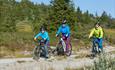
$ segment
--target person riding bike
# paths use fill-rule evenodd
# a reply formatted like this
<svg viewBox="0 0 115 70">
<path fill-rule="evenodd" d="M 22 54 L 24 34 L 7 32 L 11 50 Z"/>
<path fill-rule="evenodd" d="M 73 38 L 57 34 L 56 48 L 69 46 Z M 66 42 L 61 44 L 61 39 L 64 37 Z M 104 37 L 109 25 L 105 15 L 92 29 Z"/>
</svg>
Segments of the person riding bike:
<svg viewBox="0 0 115 70">
<path fill-rule="evenodd" d="M 67 52 L 68 46 L 69 48 L 70 38 L 70 29 L 68 25 L 67 26 L 67 21 L 68 20 L 64 19 L 61 26 L 59 28 L 56 34 L 56 38 L 61 32 L 62 36 L 62 39 L 65 41 L 66 45 L 66 51 L 63 52 Z"/>
<path fill-rule="evenodd" d="M 95 28 L 92 29 L 90 33 L 89 38 L 93 37 L 91 38 L 93 38 L 92 44 L 93 42 L 93 48 L 96 47 L 96 43 L 98 46 L 98 51 L 99 53 L 103 51 L 103 44 L 102 46 L 103 40 L 103 31 L 102 27 L 101 27 L 99 22 L 95 24 Z M 96 50 L 92 49 L 92 53 L 93 52 Z"/>
<path fill-rule="evenodd" d="M 47 48 L 49 45 L 49 37 L 48 33 L 43 26 L 40 28 L 40 32 L 34 37 L 35 42 L 39 36 L 40 37 L 44 40 L 45 40 L 45 47 L 44 45 L 45 53 L 45 57 L 48 58 L 49 57 L 48 52 L 48 48 Z"/>
</svg>

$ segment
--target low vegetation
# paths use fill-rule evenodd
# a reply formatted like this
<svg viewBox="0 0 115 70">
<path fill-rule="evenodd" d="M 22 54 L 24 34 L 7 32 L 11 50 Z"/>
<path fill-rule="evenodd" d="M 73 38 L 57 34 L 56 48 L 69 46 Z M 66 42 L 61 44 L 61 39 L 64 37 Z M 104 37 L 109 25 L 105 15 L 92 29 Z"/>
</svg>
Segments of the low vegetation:
<svg viewBox="0 0 115 70">
<path fill-rule="evenodd" d="M 65 70 L 115 70 L 115 59 L 110 56 L 111 55 L 105 54 L 103 54 L 98 57 L 98 58 L 99 59 L 94 61 L 94 65 L 87 67 L 84 66 L 83 68 L 78 68 L 76 67 L 75 69 L 71 68 L 67 67 L 69 68 L 65 68 Z"/>
</svg>

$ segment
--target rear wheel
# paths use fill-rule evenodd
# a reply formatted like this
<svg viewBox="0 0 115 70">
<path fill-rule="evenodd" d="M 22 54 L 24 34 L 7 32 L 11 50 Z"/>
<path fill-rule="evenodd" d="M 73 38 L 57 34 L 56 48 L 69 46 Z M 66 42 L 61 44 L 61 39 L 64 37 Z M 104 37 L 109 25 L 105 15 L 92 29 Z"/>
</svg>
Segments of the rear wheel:
<svg viewBox="0 0 115 70">
<path fill-rule="evenodd" d="M 49 46 L 48 49 L 48 53 L 50 58 L 52 55 L 52 50 Z"/>
<path fill-rule="evenodd" d="M 57 51 L 57 55 L 64 55 L 64 49 L 61 42 L 59 43 L 58 44 L 56 50 Z"/>
</svg>

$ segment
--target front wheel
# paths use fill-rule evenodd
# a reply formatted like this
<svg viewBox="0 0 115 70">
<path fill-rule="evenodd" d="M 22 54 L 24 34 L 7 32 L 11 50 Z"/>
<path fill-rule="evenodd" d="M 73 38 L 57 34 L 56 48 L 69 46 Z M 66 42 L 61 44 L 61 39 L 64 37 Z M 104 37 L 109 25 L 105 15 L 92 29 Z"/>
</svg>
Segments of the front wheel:
<svg viewBox="0 0 115 70">
<path fill-rule="evenodd" d="M 35 47 L 33 51 L 33 59 L 38 60 L 40 56 L 40 47 L 36 46 Z"/>
<path fill-rule="evenodd" d="M 69 56 L 71 55 L 72 51 L 72 45 L 70 43 L 69 46 L 66 51 L 66 55 Z"/>
</svg>

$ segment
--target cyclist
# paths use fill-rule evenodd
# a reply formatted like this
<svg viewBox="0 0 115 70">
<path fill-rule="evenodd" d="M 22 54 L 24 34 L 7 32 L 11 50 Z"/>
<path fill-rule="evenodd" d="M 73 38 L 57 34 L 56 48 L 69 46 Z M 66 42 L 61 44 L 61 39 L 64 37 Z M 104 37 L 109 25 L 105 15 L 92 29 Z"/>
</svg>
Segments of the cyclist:
<svg viewBox="0 0 115 70">
<path fill-rule="evenodd" d="M 66 44 L 66 52 L 68 47 L 69 47 L 70 37 L 70 29 L 68 25 L 67 26 L 67 21 L 68 20 L 64 19 L 61 26 L 59 28 L 56 34 L 56 38 L 61 32 L 62 36 L 62 39 L 64 39 Z M 65 51 L 64 50 L 64 52 L 65 52 Z"/>
<path fill-rule="evenodd" d="M 45 47 L 44 45 L 45 53 L 45 57 L 48 58 L 49 57 L 48 52 L 48 48 L 47 48 L 49 45 L 49 37 L 48 33 L 43 26 L 40 28 L 40 32 L 34 37 L 35 42 L 39 36 L 40 37 L 44 40 L 45 40 Z"/>
<path fill-rule="evenodd" d="M 102 27 L 101 27 L 99 22 L 97 23 L 96 23 L 94 28 L 92 29 L 90 33 L 89 38 L 93 37 L 93 43 L 92 41 L 93 45 L 93 48 L 96 47 L 96 43 L 98 46 L 98 52 L 102 52 L 103 50 L 103 44 L 102 46 L 103 40 L 103 31 Z M 93 52 L 96 50 L 92 49 L 92 53 Z"/>
</svg>

